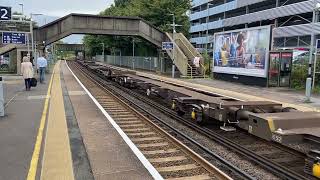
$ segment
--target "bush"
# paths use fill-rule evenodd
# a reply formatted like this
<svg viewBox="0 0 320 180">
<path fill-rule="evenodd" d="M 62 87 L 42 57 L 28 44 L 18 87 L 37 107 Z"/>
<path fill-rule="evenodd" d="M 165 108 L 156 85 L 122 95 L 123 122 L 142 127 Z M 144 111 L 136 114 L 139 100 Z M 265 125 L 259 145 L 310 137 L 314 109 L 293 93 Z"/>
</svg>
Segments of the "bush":
<svg viewBox="0 0 320 180">
<path fill-rule="evenodd" d="M 205 53 L 203 54 L 202 54 L 204 61 L 204 65 L 206 69 L 206 70 L 205 74 L 210 76 L 212 64 L 213 62 L 212 58 L 207 54 Z"/>
<path fill-rule="evenodd" d="M 291 88 L 298 89 L 296 90 L 301 90 L 305 88 L 306 80 L 308 73 L 308 69 L 306 64 L 295 64 L 294 66 L 293 64 L 291 79 Z"/>
<path fill-rule="evenodd" d="M 298 89 L 296 90 L 301 90 L 305 89 L 306 81 L 308 74 L 308 63 L 309 62 L 305 61 L 300 64 L 294 64 L 292 69 L 291 82 L 291 88 Z M 313 88 L 313 92 L 315 93 L 319 93 L 320 91 L 320 81 L 319 83 L 320 78 L 320 74 L 316 74 L 315 77 L 315 87 Z M 317 71 L 319 71 L 320 67 L 320 60 L 318 56 L 316 72 Z M 312 69 L 313 71 L 313 66 Z"/>
</svg>

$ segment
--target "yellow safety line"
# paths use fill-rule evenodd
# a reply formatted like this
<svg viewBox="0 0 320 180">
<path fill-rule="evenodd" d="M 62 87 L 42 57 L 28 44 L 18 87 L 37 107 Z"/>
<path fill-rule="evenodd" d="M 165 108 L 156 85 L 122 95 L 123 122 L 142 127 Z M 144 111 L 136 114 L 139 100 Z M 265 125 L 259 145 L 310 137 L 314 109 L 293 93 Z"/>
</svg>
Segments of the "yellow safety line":
<svg viewBox="0 0 320 180">
<path fill-rule="evenodd" d="M 56 68 L 55 74 L 52 85 L 50 103 L 48 113 L 47 122 L 46 129 L 47 127 L 43 148 L 43 152 L 41 168 L 40 179 L 47 180 L 52 179 L 60 180 L 64 179 L 69 180 L 73 180 L 74 178 L 72 158 L 69 139 L 68 132 L 67 122 L 66 118 L 63 98 L 63 94 L 61 84 L 60 72 L 60 68 Z M 57 63 L 60 64 L 61 60 Z"/>
<path fill-rule="evenodd" d="M 51 92 L 52 85 L 53 79 L 54 74 L 55 70 L 53 70 L 47 92 L 47 97 L 45 101 L 44 108 L 42 114 L 41 120 L 40 121 L 40 125 L 38 131 L 37 138 L 36 136 L 36 141 L 33 152 L 27 177 L 27 180 L 35 180 L 37 169 L 40 153 L 43 137 L 43 131 L 46 123 L 47 113 L 49 103 L 49 99 Z"/>
</svg>

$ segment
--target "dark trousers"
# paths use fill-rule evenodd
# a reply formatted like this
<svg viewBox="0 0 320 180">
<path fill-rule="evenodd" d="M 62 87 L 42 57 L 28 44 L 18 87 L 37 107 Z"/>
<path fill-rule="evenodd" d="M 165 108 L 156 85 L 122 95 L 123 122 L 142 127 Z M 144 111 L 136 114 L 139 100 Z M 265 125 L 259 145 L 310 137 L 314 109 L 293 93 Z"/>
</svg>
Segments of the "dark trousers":
<svg viewBox="0 0 320 180">
<path fill-rule="evenodd" d="M 30 90 L 31 86 L 31 78 L 27 78 L 26 80 L 25 78 L 25 84 L 26 90 Z"/>
<path fill-rule="evenodd" d="M 39 71 L 40 75 L 40 83 L 43 83 L 45 80 L 45 72 L 46 68 L 44 67 L 40 67 L 39 69 L 40 73 Z"/>
</svg>

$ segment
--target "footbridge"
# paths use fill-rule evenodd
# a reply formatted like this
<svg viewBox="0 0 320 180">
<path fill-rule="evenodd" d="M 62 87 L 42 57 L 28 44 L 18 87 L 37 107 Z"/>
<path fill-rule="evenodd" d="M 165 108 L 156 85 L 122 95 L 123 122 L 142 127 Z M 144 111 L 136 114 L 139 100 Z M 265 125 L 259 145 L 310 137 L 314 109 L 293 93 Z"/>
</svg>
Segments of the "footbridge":
<svg viewBox="0 0 320 180">
<path fill-rule="evenodd" d="M 162 42 L 175 41 L 174 46 L 175 51 L 174 52 L 167 50 L 169 57 L 174 60 L 174 63 L 177 67 L 183 76 L 187 76 L 192 77 L 198 75 L 203 76 L 204 68 L 202 61 L 200 67 L 195 67 L 191 61 L 196 57 L 202 58 L 200 54 L 185 37 L 182 33 L 176 33 L 173 40 L 172 34 L 163 32 L 148 22 L 138 17 L 127 17 L 105 16 L 82 14 L 70 14 L 66 16 L 40 27 L 34 29 L 34 40 L 39 43 L 37 47 L 43 47 L 43 45 L 48 45 L 53 43 L 70 35 L 75 34 L 109 35 L 128 36 L 139 36 L 155 45 L 157 48 L 161 48 Z"/>
<path fill-rule="evenodd" d="M 125 17 L 103 16 L 83 14 L 70 14 L 66 16 L 59 19 L 34 30 L 37 42 L 44 42 L 45 46 L 59 40 L 72 34 L 82 34 L 105 35 L 134 36 L 139 36 L 147 40 L 152 43 L 158 47 L 161 47 L 162 42 L 167 40 L 166 35 L 161 31 L 146 21 L 138 17 Z"/>
</svg>

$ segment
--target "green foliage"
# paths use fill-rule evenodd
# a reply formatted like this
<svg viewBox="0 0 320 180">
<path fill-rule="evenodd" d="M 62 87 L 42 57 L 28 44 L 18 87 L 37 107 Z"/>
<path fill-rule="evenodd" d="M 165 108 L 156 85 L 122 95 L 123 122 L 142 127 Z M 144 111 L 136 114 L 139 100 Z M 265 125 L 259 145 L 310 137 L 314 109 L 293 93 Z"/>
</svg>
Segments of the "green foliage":
<svg viewBox="0 0 320 180">
<path fill-rule="evenodd" d="M 126 5 L 126 3 L 127 3 L 131 0 L 114 0 L 115 6 L 118 7 Z"/>
<path fill-rule="evenodd" d="M 308 72 L 307 65 L 308 64 L 297 64 L 293 65 L 293 66 L 291 78 L 291 87 L 298 90 L 301 90 L 305 88 L 306 80 Z"/>
<path fill-rule="evenodd" d="M 204 61 L 204 65 L 206 69 L 206 70 L 205 74 L 209 76 L 211 75 L 211 72 L 212 62 L 213 64 L 212 59 L 209 55 L 210 54 L 205 53 L 203 54 L 202 54 Z"/>
<path fill-rule="evenodd" d="M 172 24 L 172 16 L 169 14 L 175 14 L 176 20 L 176 24 L 182 25 L 181 27 L 177 27 L 177 32 L 183 32 L 188 38 L 189 34 L 188 32 L 190 27 L 189 19 L 186 13 L 191 7 L 190 0 L 115 0 L 115 4 L 100 13 L 100 15 L 113 16 L 129 16 L 140 17 L 147 21 L 156 27 L 165 32 L 172 32 L 172 27 L 167 24 Z M 132 38 L 124 37 L 118 37 L 118 42 L 114 42 L 114 37 L 108 37 L 87 35 L 84 39 L 84 43 L 88 51 L 87 54 L 90 55 L 101 54 L 102 49 L 102 45 L 100 43 L 104 42 L 108 53 L 110 53 L 112 48 L 120 49 L 126 52 L 123 54 L 129 54 L 131 48 L 127 48 L 132 46 Z M 144 54 L 151 55 L 147 52 L 155 53 L 155 50 L 153 46 L 140 41 L 141 43 L 137 42 L 137 54 L 143 55 Z M 140 39 L 134 38 L 138 41 Z"/>
<path fill-rule="evenodd" d="M 129 56 L 133 55 L 133 41 L 134 39 L 135 49 L 135 56 L 157 56 L 157 52 L 153 44 L 138 38 L 126 37 L 114 36 L 92 35 L 87 35 L 89 36 L 85 36 L 83 40 L 85 45 L 86 50 L 86 54 L 90 56 L 93 56 L 97 54 L 101 55 L 103 50 L 103 44 L 101 43 L 104 43 L 105 51 L 105 55 L 112 55 L 114 54 L 119 55 L 121 50 L 121 55 L 124 56 Z"/>
<path fill-rule="evenodd" d="M 116 16 L 137 16 L 142 18 L 148 21 L 155 26 L 159 28 L 163 31 L 170 32 L 172 31 L 172 27 L 167 24 L 172 24 L 172 16 L 169 14 L 175 14 L 176 18 L 176 23 L 183 26 L 177 28 L 177 31 L 182 32 L 187 36 L 190 26 L 189 19 L 186 13 L 191 7 L 190 0 L 119 0 L 115 2 L 115 6 L 112 6 L 101 13 L 101 15 Z"/>
<path fill-rule="evenodd" d="M 316 73 L 315 78 L 315 86 L 313 90 L 314 93 L 320 93 L 320 74 L 318 73 Z M 317 57 L 317 61 L 316 72 L 320 72 L 320 58 L 318 55 Z"/>
<path fill-rule="evenodd" d="M 292 69 L 291 82 L 291 88 L 293 88 L 299 90 L 303 90 L 305 89 L 306 81 L 308 74 L 308 63 L 307 59 L 309 58 L 306 58 L 306 60 L 301 62 L 298 64 L 294 64 Z M 313 93 L 320 93 L 320 74 L 316 74 L 315 77 L 315 86 L 313 89 Z M 320 66 L 320 60 L 318 56 L 316 72 L 319 72 Z"/>
</svg>

